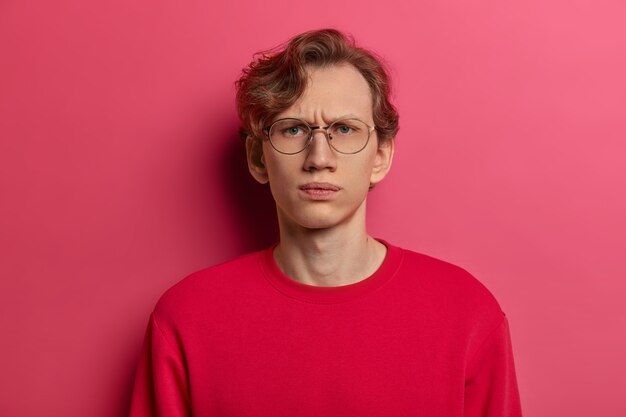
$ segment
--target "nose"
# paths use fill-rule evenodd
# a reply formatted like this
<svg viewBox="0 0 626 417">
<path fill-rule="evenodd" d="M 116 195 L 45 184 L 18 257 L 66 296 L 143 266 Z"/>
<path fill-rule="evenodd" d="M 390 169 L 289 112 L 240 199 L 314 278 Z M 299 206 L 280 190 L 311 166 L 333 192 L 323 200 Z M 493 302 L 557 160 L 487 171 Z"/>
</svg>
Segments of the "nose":
<svg viewBox="0 0 626 417">
<path fill-rule="evenodd" d="M 312 131 L 309 146 L 305 149 L 306 155 L 303 168 L 307 171 L 329 169 L 331 172 L 336 170 L 336 155 L 329 143 L 327 137 L 328 133 L 322 129 L 316 129 Z"/>
</svg>

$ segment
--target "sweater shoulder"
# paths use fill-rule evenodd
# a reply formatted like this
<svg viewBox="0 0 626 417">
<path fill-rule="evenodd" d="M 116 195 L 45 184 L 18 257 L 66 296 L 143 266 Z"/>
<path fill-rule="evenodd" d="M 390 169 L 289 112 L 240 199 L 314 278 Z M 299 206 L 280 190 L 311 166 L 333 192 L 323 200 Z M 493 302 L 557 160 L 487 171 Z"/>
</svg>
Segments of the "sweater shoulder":
<svg viewBox="0 0 626 417">
<path fill-rule="evenodd" d="M 245 254 L 230 260 L 193 272 L 179 281 L 164 292 L 157 301 L 154 309 L 155 315 L 163 317 L 173 317 L 188 313 L 211 304 L 215 304 L 222 300 L 231 299 L 236 296 L 238 292 L 242 291 L 247 282 L 253 282 L 253 277 L 257 277 L 259 273 L 259 262 L 262 251 Z"/>
<path fill-rule="evenodd" d="M 502 318 L 504 314 L 498 302 L 492 293 L 479 279 L 462 267 L 440 259 L 425 254 L 403 249 L 404 254 L 401 272 L 413 281 L 420 291 L 431 299 L 441 301 L 449 309 L 456 311 L 460 314 L 483 315 L 491 316 L 497 321 Z"/>
</svg>

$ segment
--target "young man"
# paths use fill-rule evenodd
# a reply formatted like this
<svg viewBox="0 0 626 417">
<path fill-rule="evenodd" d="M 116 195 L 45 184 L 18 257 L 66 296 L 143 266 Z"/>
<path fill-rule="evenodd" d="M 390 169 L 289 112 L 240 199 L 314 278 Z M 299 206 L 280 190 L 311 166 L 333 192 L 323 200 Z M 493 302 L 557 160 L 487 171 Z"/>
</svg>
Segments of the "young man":
<svg viewBox="0 0 626 417">
<path fill-rule="evenodd" d="M 367 192 L 385 177 L 391 165 L 399 116 L 389 100 L 389 79 L 379 60 L 334 30 L 321 30 L 296 36 L 283 48 L 262 55 L 247 68 L 238 82 L 237 102 L 246 144 L 249 169 L 256 180 L 270 185 L 277 209 L 281 240 L 275 246 L 195 273 L 165 292 L 152 313 L 135 385 L 130 416 L 195 417 L 222 416 L 442 416 L 521 416 L 507 321 L 492 295 L 468 273 L 453 265 L 376 240 L 367 234 L 365 214 Z"/>
</svg>

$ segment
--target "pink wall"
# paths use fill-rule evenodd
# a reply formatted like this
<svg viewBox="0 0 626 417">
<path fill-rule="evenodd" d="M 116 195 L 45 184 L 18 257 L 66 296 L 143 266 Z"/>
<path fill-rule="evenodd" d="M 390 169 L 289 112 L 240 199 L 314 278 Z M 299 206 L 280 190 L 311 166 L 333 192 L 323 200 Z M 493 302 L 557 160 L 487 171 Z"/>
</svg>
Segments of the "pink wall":
<svg viewBox="0 0 626 417">
<path fill-rule="evenodd" d="M 0 416 L 12 417 L 59 416 L 123 417 L 128 402 L 132 375 L 149 313 L 159 294 L 191 271 L 269 244 L 275 224 L 268 192 L 247 177 L 233 104 L 233 81 L 253 53 L 303 30 L 332 25 L 354 34 L 361 43 L 382 53 L 392 64 L 401 123 L 393 172 L 370 196 L 370 226 L 374 234 L 397 244 L 460 264 L 478 276 L 496 295 L 510 318 L 524 410 L 528 417 L 626 416 L 626 311 L 625 307 L 626 185 L 626 9 L 622 0 L 475 0 L 343 2 L 323 0 L 301 6 L 286 0 L 211 2 L 65 0 L 29 2 L 5 0 L 0 5 Z"/>
</svg>

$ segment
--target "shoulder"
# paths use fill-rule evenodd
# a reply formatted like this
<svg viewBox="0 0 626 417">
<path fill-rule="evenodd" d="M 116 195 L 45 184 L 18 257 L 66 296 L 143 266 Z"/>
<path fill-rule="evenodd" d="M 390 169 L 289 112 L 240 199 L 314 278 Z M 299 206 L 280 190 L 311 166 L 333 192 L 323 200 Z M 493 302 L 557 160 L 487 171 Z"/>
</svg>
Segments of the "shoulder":
<svg viewBox="0 0 626 417">
<path fill-rule="evenodd" d="M 400 249 L 403 253 L 401 265 L 398 272 L 404 282 L 412 288 L 424 302 L 430 305 L 435 309 L 440 308 L 445 309 L 446 313 L 455 316 L 460 320 L 485 320 L 493 323 L 501 321 L 504 315 L 498 302 L 492 293 L 472 274 L 462 267 L 431 256 L 406 249 Z"/>
<path fill-rule="evenodd" d="M 193 315 L 200 310 L 205 311 L 212 306 L 216 306 L 223 302 L 236 299 L 237 295 L 245 290 L 247 283 L 253 283 L 259 272 L 259 264 L 263 251 L 259 251 L 240 256 L 231 260 L 202 269 L 187 276 L 165 291 L 157 301 L 154 311 L 155 315 L 162 317 L 179 317 Z"/>
<path fill-rule="evenodd" d="M 481 298 L 488 302 L 496 302 L 495 298 L 487 288 L 471 273 L 462 267 L 440 259 L 424 254 L 405 249 L 401 249 L 404 253 L 403 266 L 404 270 L 415 272 L 423 282 L 435 290 L 443 290 L 450 293 L 455 296 L 463 295 L 463 298 Z"/>
</svg>

